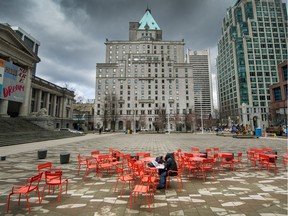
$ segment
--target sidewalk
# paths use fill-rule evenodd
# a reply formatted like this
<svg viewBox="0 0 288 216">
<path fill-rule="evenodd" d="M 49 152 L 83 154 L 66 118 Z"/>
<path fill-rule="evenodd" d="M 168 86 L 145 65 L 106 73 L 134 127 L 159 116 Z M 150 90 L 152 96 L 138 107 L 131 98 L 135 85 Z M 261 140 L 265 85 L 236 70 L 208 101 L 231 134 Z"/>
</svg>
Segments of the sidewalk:
<svg viewBox="0 0 288 216">
<path fill-rule="evenodd" d="M 54 195 L 45 193 L 42 204 L 37 204 L 37 196 L 35 192 L 30 194 L 31 213 L 28 215 L 43 215 L 47 216 L 62 215 L 99 216 L 105 215 L 114 216 L 139 215 L 143 216 L 150 215 L 191 215 L 196 216 L 219 215 L 250 216 L 255 215 L 266 216 L 271 215 L 278 216 L 287 215 L 287 172 L 283 169 L 281 156 L 286 152 L 287 140 L 271 138 L 247 139 L 238 139 L 227 137 L 220 137 L 210 134 L 134 134 L 130 135 L 114 134 L 89 134 L 80 137 L 26 144 L 9 147 L 1 147 L 0 152 L 8 156 L 5 161 L 0 161 L 0 215 L 24 215 L 28 214 L 25 196 L 21 200 L 20 206 L 17 205 L 17 196 L 12 197 L 10 214 L 5 214 L 7 198 L 13 184 L 23 184 L 27 177 L 37 174 L 37 165 L 48 161 L 52 162 L 54 166 L 62 169 L 64 177 L 69 178 L 68 195 L 64 191 L 58 204 L 57 200 L 58 189 Z M 186 173 L 183 177 L 183 192 L 178 191 L 177 181 L 172 181 L 169 190 L 156 190 L 153 203 L 149 212 L 145 197 L 139 196 L 130 210 L 129 203 L 130 190 L 127 184 L 121 199 L 119 192 L 121 186 L 114 192 L 117 175 L 96 176 L 92 170 L 87 178 L 83 179 L 85 168 L 81 168 L 80 177 L 77 173 L 78 166 L 77 154 L 89 156 L 91 151 L 98 150 L 102 153 L 108 153 L 109 148 L 117 149 L 121 152 L 134 154 L 138 152 L 149 152 L 154 156 L 162 155 L 180 148 L 184 151 L 190 152 L 192 147 L 199 147 L 202 151 L 210 147 L 219 147 L 221 151 L 229 150 L 235 152 L 243 152 L 244 164 L 244 170 L 228 171 L 216 171 L 216 182 L 210 175 L 204 183 L 202 179 L 193 177 L 189 180 Z M 269 174 L 264 170 L 254 170 L 253 166 L 246 164 L 245 153 L 250 147 L 269 147 L 278 152 L 278 171 L 276 176 L 272 170 Z M 70 152 L 70 160 L 69 164 L 60 164 L 59 157 L 60 152 Z M 37 149 L 48 148 L 47 159 L 37 159 Z M 44 182 L 39 186 L 42 191 Z"/>
</svg>

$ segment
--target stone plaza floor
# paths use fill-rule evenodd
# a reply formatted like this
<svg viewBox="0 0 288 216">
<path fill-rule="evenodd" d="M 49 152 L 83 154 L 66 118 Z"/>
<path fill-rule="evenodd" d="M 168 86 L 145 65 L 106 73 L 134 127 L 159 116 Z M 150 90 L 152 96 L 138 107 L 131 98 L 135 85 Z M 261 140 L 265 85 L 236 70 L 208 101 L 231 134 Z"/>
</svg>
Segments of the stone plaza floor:
<svg viewBox="0 0 288 216">
<path fill-rule="evenodd" d="M 259 215 L 263 216 L 278 215 L 286 216 L 288 212 L 287 199 L 287 171 L 284 170 L 281 156 L 286 154 L 287 144 L 287 139 L 279 138 L 238 139 L 230 137 L 221 137 L 214 134 L 192 134 L 188 133 L 174 134 L 134 134 L 130 135 L 122 134 L 107 134 L 89 134 L 85 136 L 5 147 L 0 147 L 0 156 L 6 156 L 6 160 L 0 161 L 0 215 L 44 215 L 50 216 L 65 215 L 77 216 L 128 215 L 191 215 L 196 216 L 219 215 L 250 216 Z M 130 188 L 127 186 L 121 198 L 119 194 L 120 184 L 116 193 L 114 189 L 117 176 L 113 174 L 97 177 L 92 170 L 87 178 L 83 179 L 85 168 L 81 168 L 80 177 L 77 173 L 78 165 L 77 156 L 78 152 L 83 156 L 89 156 L 91 151 L 98 150 L 102 153 L 107 153 L 110 147 L 124 153 L 136 154 L 136 152 L 150 152 L 154 157 L 181 149 L 187 152 L 191 152 L 191 147 L 198 147 L 204 152 L 206 148 L 219 147 L 221 151 L 242 152 L 244 169 L 232 171 L 216 171 L 216 180 L 209 176 L 205 183 L 202 178 L 191 177 L 190 181 L 185 173 L 183 177 L 183 190 L 178 192 L 177 181 L 172 181 L 168 190 L 157 190 L 150 210 L 149 210 L 144 196 L 139 196 L 130 210 L 129 203 Z M 60 202 L 57 202 L 58 189 L 54 195 L 46 192 L 41 204 L 37 203 L 37 194 L 33 192 L 29 194 L 31 207 L 31 213 L 28 212 L 25 196 L 22 196 L 20 206 L 16 205 L 19 197 L 15 195 L 11 197 L 10 212 L 6 214 L 6 208 L 7 198 L 13 185 L 24 184 L 27 178 L 37 174 L 37 165 L 48 161 L 53 163 L 53 167 L 60 167 L 63 172 L 63 176 L 69 179 L 68 193 L 63 192 Z M 277 163 L 278 171 L 275 176 L 273 169 L 269 174 L 266 170 L 255 170 L 252 165 L 246 163 L 246 151 L 253 147 L 259 148 L 269 147 L 278 153 Z M 70 162 L 66 164 L 60 164 L 59 154 L 63 152 L 70 152 Z M 37 149 L 48 149 L 46 159 L 37 159 Z M 40 182 L 40 192 L 42 192 L 44 181 Z"/>
</svg>

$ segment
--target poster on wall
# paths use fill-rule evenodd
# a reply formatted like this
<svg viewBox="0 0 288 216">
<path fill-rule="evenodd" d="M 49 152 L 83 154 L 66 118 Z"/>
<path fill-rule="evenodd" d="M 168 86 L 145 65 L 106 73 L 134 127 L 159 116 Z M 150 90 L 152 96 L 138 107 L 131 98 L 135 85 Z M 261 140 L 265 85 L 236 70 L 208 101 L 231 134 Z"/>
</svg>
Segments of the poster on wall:
<svg viewBox="0 0 288 216">
<path fill-rule="evenodd" d="M 9 62 L 5 61 L 4 62 L 4 73 L 2 85 L 2 89 L 1 98 L 12 101 L 20 102 L 24 102 L 25 96 L 25 91 L 27 80 L 27 75 L 28 71 Z"/>
<path fill-rule="evenodd" d="M 5 65 L 5 61 L 1 59 L 0 60 L 0 97 L 1 99 L 2 91 L 3 81 L 4 75 Z"/>
</svg>

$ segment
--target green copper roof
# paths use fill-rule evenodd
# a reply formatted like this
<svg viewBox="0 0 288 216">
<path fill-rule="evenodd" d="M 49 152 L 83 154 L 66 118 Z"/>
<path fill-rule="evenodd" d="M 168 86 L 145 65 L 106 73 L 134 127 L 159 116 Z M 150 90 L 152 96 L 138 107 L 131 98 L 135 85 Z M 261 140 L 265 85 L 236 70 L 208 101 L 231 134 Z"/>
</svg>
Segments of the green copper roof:
<svg viewBox="0 0 288 216">
<path fill-rule="evenodd" d="M 147 28 L 153 30 L 160 30 L 159 26 L 158 25 L 154 19 L 151 14 L 151 11 L 148 9 L 147 9 L 144 15 L 140 21 L 140 25 L 138 29 L 146 30 L 145 29 Z"/>
</svg>

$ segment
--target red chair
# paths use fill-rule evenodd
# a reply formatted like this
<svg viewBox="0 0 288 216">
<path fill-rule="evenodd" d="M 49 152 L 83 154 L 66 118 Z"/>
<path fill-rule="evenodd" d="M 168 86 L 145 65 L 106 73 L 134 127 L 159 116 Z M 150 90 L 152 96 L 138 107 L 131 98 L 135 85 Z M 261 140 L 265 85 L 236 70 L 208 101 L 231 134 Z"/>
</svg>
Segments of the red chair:
<svg viewBox="0 0 288 216">
<path fill-rule="evenodd" d="M 214 180 L 216 180 L 215 175 L 214 159 L 204 159 L 203 161 L 198 168 L 198 174 L 199 176 L 200 171 L 203 177 L 203 181 L 206 181 L 207 175 L 208 177 L 208 172 L 212 172 L 211 173 L 214 178 Z"/>
<path fill-rule="evenodd" d="M 225 154 L 221 154 L 221 167 L 224 169 L 228 167 L 229 169 L 230 167 L 230 170 L 234 171 L 234 162 L 233 160 L 234 158 L 233 154 L 227 154 L 223 153 Z"/>
<path fill-rule="evenodd" d="M 269 172 L 271 167 L 272 166 L 273 166 L 275 174 L 277 173 L 277 169 L 276 158 L 271 158 L 267 155 L 263 154 L 259 154 L 259 170 L 261 169 L 263 169 L 261 168 L 265 166 L 267 170 L 267 172 Z"/>
<path fill-rule="evenodd" d="M 25 185 L 16 185 L 12 187 L 12 192 L 8 195 L 7 208 L 7 213 L 9 212 L 10 204 L 10 197 L 14 194 L 19 194 L 18 203 L 19 206 L 20 204 L 21 193 L 26 195 L 26 200 L 29 212 L 31 211 L 30 206 L 28 194 L 33 191 L 36 191 L 38 196 L 38 200 L 39 204 L 41 203 L 41 199 L 39 191 L 39 183 L 41 179 L 43 173 L 39 173 L 39 174 L 27 179 Z"/>
<path fill-rule="evenodd" d="M 211 148 L 207 148 L 205 151 L 207 155 L 207 158 L 213 158 L 212 148 L 211 150 Z"/>
<path fill-rule="evenodd" d="M 58 168 L 53 168 L 52 166 L 52 162 L 45 162 L 47 163 L 40 164 L 37 166 L 38 170 L 38 174 L 43 173 L 44 173 L 47 171 L 58 170 L 60 171 L 62 169 Z M 43 174 L 42 177 L 42 179 L 45 179 L 45 175 Z"/>
<path fill-rule="evenodd" d="M 51 171 L 52 169 L 52 162 L 45 162 L 47 163 L 40 164 L 37 166 L 38 172 L 38 174 L 43 173 L 45 173 L 45 171 Z M 43 178 L 45 178 L 44 174 L 42 177 Z"/>
<path fill-rule="evenodd" d="M 182 176 L 183 164 L 178 164 L 177 169 L 177 171 L 171 170 L 168 171 L 168 174 L 166 178 L 166 190 L 167 190 L 170 184 L 171 178 L 176 178 L 178 185 L 179 192 L 180 190 L 181 192 L 183 187 Z"/>
<path fill-rule="evenodd" d="M 116 192 L 117 186 L 118 186 L 118 182 L 121 181 L 122 183 L 122 187 L 120 193 L 120 197 L 122 197 L 122 195 L 124 188 L 126 184 L 127 181 L 129 184 L 129 189 L 131 185 L 131 181 L 133 183 L 135 183 L 135 179 L 131 174 L 125 173 L 125 172 L 124 168 L 122 168 L 116 165 L 115 168 L 115 170 L 118 175 L 118 176 L 115 186 L 114 192 Z M 127 173 L 127 170 L 126 171 Z"/>
<path fill-rule="evenodd" d="M 87 157 L 86 160 L 86 170 L 84 175 L 84 179 L 86 178 L 89 173 L 89 172 L 91 169 L 95 169 L 95 170 L 96 175 L 98 171 L 98 167 L 96 161 L 97 160 L 93 160 L 95 159 L 89 160 Z"/>
<path fill-rule="evenodd" d="M 86 166 L 86 157 L 83 161 L 83 159 L 80 154 L 77 155 L 78 161 L 78 177 L 80 174 L 80 170 L 81 166 Z"/>
<path fill-rule="evenodd" d="M 199 153 L 200 151 L 200 149 L 198 148 L 192 147 L 191 149 L 192 153 Z"/>
<path fill-rule="evenodd" d="M 92 151 L 91 154 L 92 159 L 93 158 L 97 158 L 100 153 L 100 151 L 98 150 L 96 151 Z"/>
<path fill-rule="evenodd" d="M 115 164 L 112 163 L 111 156 L 109 155 L 99 155 L 97 159 L 97 163 L 98 167 L 97 171 L 98 175 L 101 171 L 102 173 L 103 174 L 106 169 L 108 175 L 109 172 L 110 174 L 113 166 L 114 168 Z"/>
<path fill-rule="evenodd" d="M 241 152 L 237 153 L 236 159 L 235 157 L 233 160 L 232 160 L 234 164 L 237 163 L 237 168 L 239 169 L 241 169 L 239 168 L 244 169 L 242 162 L 242 152 Z"/>
<path fill-rule="evenodd" d="M 287 169 L 288 155 L 284 155 L 283 157 L 282 155 L 283 166 L 286 171 Z"/>
<path fill-rule="evenodd" d="M 148 208 L 150 209 L 150 205 L 149 196 L 152 203 L 153 189 L 152 191 L 150 187 L 151 183 L 151 179 L 152 175 L 150 175 L 145 183 L 143 182 L 145 181 L 140 182 L 139 184 L 135 185 L 133 190 L 131 191 L 130 196 L 130 208 L 132 208 L 132 200 L 134 196 L 134 202 L 136 202 L 136 197 L 140 194 L 141 194 L 145 195 L 147 204 L 148 204 Z"/>
<path fill-rule="evenodd" d="M 287 169 L 288 155 L 288 147 L 286 150 L 286 155 L 283 155 L 282 158 L 283 166 L 286 171 Z"/>
<path fill-rule="evenodd" d="M 256 158 L 254 152 L 252 151 L 246 151 L 247 161 L 247 165 L 248 163 L 248 162 L 252 162 L 255 169 L 256 169 L 256 164 L 258 160 L 257 156 Z"/>
<path fill-rule="evenodd" d="M 185 174 L 185 170 L 189 171 L 188 172 L 187 174 L 189 177 L 189 181 L 191 177 L 191 173 L 193 173 L 194 177 L 196 175 L 195 173 L 198 169 L 198 164 L 195 162 L 190 160 L 191 157 L 192 159 L 193 155 L 194 154 L 189 154 L 187 153 L 184 157 L 183 169 L 186 169 L 182 171 L 184 171 L 184 175 Z"/>
<path fill-rule="evenodd" d="M 59 188 L 58 203 L 60 200 L 60 199 L 62 192 L 62 186 L 65 182 L 66 186 L 66 193 L 67 195 L 68 184 L 68 180 L 67 178 L 65 179 L 62 178 L 62 171 L 57 171 L 53 172 L 47 171 L 45 173 L 45 178 L 46 184 L 44 186 L 42 193 L 42 198 L 43 198 L 46 186 L 48 186 L 50 188 L 52 185 L 53 189 L 53 192 L 54 194 L 55 186 L 58 186 Z M 50 189 L 49 190 L 50 193 Z"/>
</svg>

